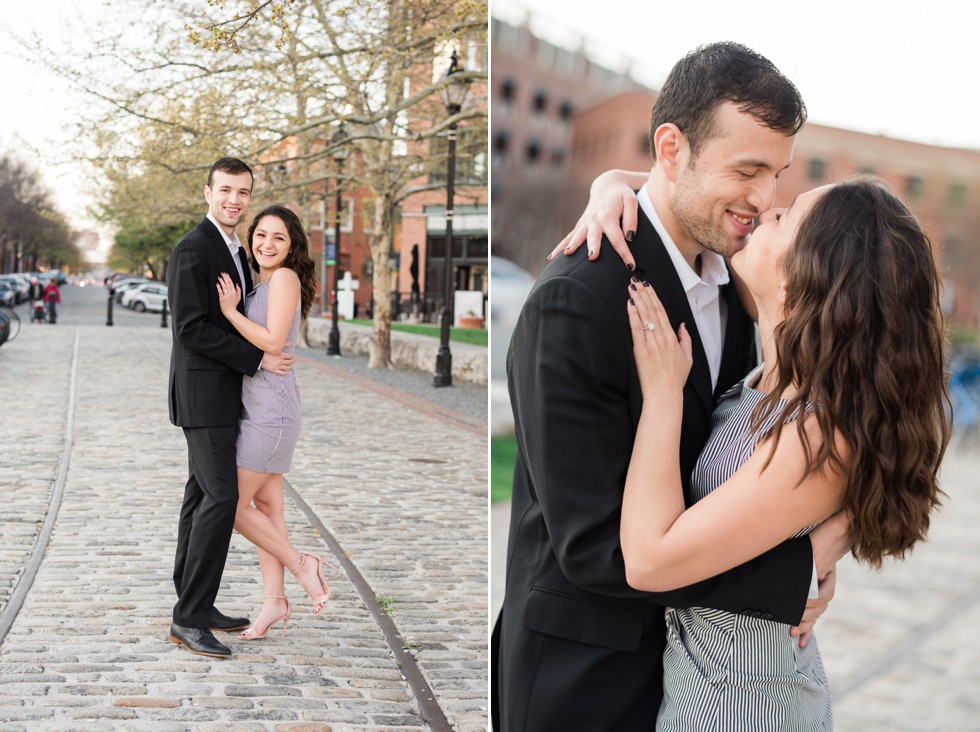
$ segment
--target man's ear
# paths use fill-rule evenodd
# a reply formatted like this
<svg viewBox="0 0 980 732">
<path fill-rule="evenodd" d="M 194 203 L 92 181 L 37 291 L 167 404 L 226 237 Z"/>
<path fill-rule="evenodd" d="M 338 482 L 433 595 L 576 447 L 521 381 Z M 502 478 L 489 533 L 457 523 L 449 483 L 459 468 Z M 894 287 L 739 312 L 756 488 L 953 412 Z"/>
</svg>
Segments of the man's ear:
<svg viewBox="0 0 980 732">
<path fill-rule="evenodd" d="M 674 123 L 664 123 L 655 130 L 653 138 L 654 149 L 656 154 L 656 162 L 663 170 L 667 178 L 672 182 L 676 182 L 678 172 L 684 167 L 690 149 L 685 136 Z"/>
<path fill-rule="evenodd" d="M 204 196 L 207 203 L 210 204 L 211 200 L 211 191 L 210 187 L 206 184 L 204 187 Z"/>
</svg>

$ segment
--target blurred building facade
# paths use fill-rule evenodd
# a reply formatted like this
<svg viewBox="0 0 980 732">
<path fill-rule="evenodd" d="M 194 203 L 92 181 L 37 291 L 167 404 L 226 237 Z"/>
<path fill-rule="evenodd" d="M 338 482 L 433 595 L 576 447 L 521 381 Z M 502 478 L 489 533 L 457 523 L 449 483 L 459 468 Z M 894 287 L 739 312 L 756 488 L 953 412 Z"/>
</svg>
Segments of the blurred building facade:
<svg viewBox="0 0 980 732">
<path fill-rule="evenodd" d="M 441 133 L 417 145 L 417 152 L 426 159 L 425 173 L 412 183 L 420 191 L 403 200 L 396 247 L 397 277 L 393 289 L 400 317 L 436 322 L 445 296 L 447 237 L 446 221 L 448 170 L 448 135 Z M 453 211 L 452 290 L 480 293 L 483 306 L 471 308 L 472 312 L 455 312 L 456 316 L 471 314 L 485 318 L 485 304 L 489 291 L 489 257 L 488 126 L 486 116 L 460 122 L 456 134 Z M 441 77 L 449 67 L 451 51 L 455 50 L 463 70 L 486 72 L 489 64 L 487 40 L 485 33 L 444 47 L 444 53 L 438 54 L 429 68 L 420 70 L 418 85 L 425 85 Z M 463 111 L 469 108 L 487 110 L 488 88 L 486 81 L 477 80 L 469 85 Z M 411 109 L 413 116 L 426 115 L 433 125 L 447 118 L 449 113 L 440 101 L 432 99 L 437 104 Z"/>
<path fill-rule="evenodd" d="M 518 28 L 493 19 L 492 119 L 491 136 L 493 167 L 493 251 L 536 274 L 543 268 L 547 254 L 574 224 L 587 202 L 589 186 L 596 175 L 611 168 L 646 171 L 651 165 L 649 149 L 649 114 L 657 93 L 627 79 L 594 83 L 603 76 L 584 56 L 559 49 L 546 50 L 549 44 L 533 36 L 526 24 Z M 886 182 L 913 210 L 931 238 L 946 282 L 947 308 L 957 322 L 975 331 L 980 321 L 980 151 L 940 147 L 808 123 L 797 137 L 793 164 L 781 177 L 775 205 L 786 206 L 801 192 L 860 173 L 872 173 Z M 571 113 L 555 118 L 537 110 L 538 98 L 568 100 Z M 528 154 L 534 145 L 541 149 L 534 156 Z"/>
</svg>

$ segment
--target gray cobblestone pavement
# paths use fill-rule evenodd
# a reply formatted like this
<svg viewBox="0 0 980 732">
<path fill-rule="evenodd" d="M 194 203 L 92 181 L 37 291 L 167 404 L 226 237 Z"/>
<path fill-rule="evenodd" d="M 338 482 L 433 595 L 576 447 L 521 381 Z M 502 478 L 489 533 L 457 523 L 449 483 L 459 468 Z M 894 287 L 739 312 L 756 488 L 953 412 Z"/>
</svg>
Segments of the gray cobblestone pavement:
<svg viewBox="0 0 980 732">
<path fill-rule="evenodd" d="M 166 634 L 174 598 L 171 576 L 177 517 L 186 471 L 186 449 L 180 430 L 168 424 L 166 403 L 170 331 L 156 327 L 72 325 L 67 320 L 55 327 L 24 328 L 17 340 L 0 348 L 0 481 L 8 501 L 0 516 L 0 614 L 23 571 L 47 509 L 63 446 L 75 336 L 78 341 L 74 442 L 58 519 L 32 589 L 0 649 L 0 730 L 426 730 L 417 702 L 371 612 L 345 574 L 327 573 L 334 594 L 323 616 L 312 617 L 308 600 L 291 577 L 286 579 L 295 614 L 284 639 L 275 631 L 262 641 L 246 642 L 221 634 L 235 654 L 227 661 L 194 656 L 168 642 Z M 411 394 L 301 353 L 296 365 L 304 407 L 304 430 L 287 480 L 317 515 L 388 611 L 454 730 L 474 732 L 487 729 L 487 541 L 486 496 L 487 446 L 485 411 L 462 414 L 424 398 L 424 389 Z M 227 613 L 257 613 L 262 595 L 255 548 L 235 534 L 217 604 Z M 287 520 L 294 544 L 339 564 L 300 508 L 287 499 Z"/>
<path fill-rule="evenodd" d="M 847 557 L 838 566 L 836 597 L 815 629 L 831 687 L 837 732 L 975 732 L 980 729 L 980 599 L 980 494 L 977 489 L 980 472 L 980 445 L 958 445 L 946 455 L 941 482 L 949 497 L 939 516 L 934 518 L 927 543 L 918 546 L 907 561 L 887 563 L 881 573 L 870 571 Z M 492 610 L 494 618 L 502 600 L 509 504 L 495 504 L 491 512 L 491 546 Z"/>
</svg>

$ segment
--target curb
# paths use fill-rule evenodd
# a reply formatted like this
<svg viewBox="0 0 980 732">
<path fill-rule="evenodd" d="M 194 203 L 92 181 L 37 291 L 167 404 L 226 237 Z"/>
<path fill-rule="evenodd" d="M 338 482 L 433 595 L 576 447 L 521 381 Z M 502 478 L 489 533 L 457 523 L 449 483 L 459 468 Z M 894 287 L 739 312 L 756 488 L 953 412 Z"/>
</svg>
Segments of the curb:
<svg viewBox="0 0 980 732">
<path fill-rule="evenodd" d="M 426 372 L 434 372 L 439 341 L 431 337 L 391 331 L 391 358 L 395 367 Z M 488 384 L 488 349 L 485 347 L 453 342 L 450 346 L 452 357 L 452 379 L 483 385 Z M 371 352 L 372 328 L 340 321 L 341 350 L 366 356 Z M 311 346 L 326 346 L 332 323 L 328 318 L 314 316 L 307 319 L 307 343 Z"/>
</svg>

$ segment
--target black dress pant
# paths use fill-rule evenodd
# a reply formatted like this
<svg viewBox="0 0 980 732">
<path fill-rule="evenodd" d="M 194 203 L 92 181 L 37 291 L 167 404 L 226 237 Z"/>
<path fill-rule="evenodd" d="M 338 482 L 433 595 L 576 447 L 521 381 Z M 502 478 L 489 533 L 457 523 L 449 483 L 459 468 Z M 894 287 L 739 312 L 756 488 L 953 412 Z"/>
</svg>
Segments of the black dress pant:
<svg viewBox="0 0 980 732">
<path fill-rule="evenodd" d="M 189 473 L 179 520 L 178 538 L 174 570 L 174 581 L 178 599 L 173 611 L 173 622 L 179 625 L 197 628 L 208 627 L 223 572 L 234 524 L 238 500 L 236 453 L 237 426 L 184 428 L 189 454 Z"/>
</svg>

